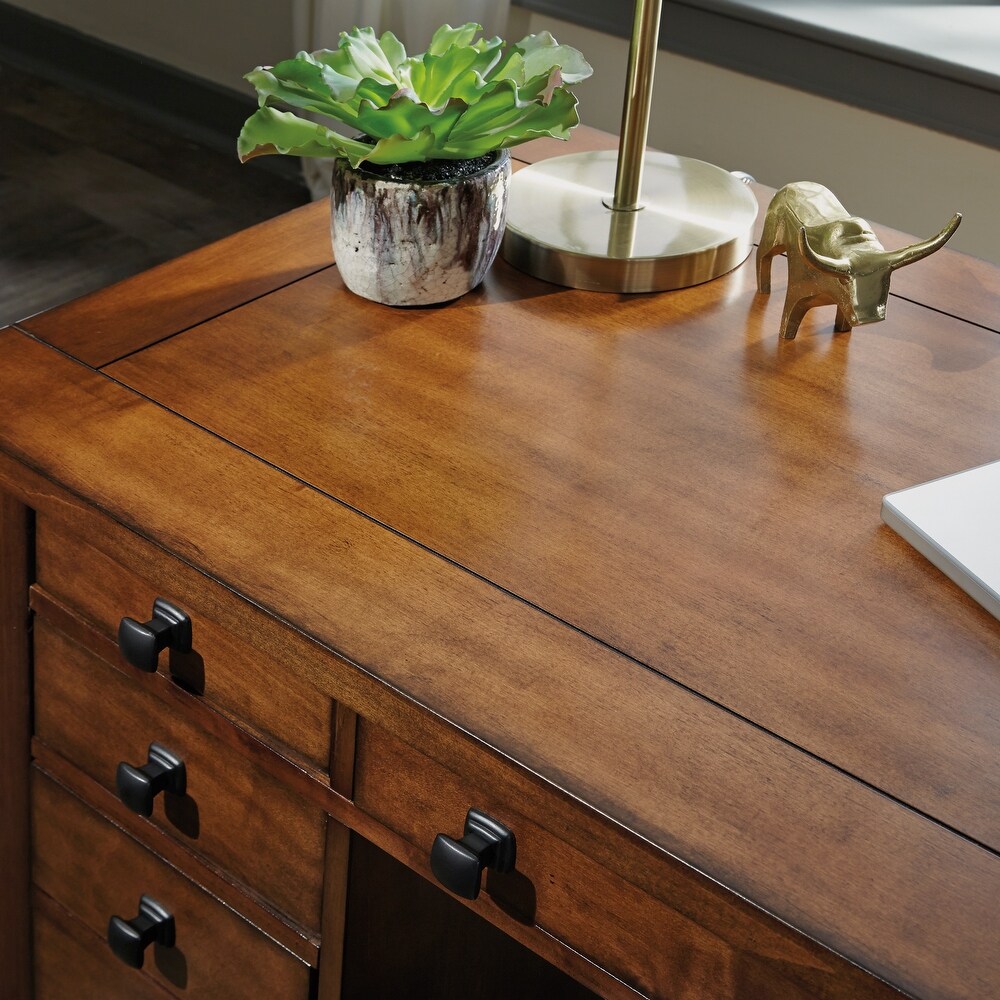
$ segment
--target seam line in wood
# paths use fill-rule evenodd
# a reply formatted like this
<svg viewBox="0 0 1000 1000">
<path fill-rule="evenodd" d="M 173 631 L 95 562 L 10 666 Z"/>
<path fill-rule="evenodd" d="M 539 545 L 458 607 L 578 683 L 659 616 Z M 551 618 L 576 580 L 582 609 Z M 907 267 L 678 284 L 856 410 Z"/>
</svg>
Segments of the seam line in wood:
<svg viewBox="0 0 1000 1000">
<path fill-rule="evenodd" d="M 63 354 L 67 357 L 95 371 L 101 371 L 103 368 L 124 360 L 149 348 L 168 341 L 205 323 L 211 321 L 275 292 L 291 286 L 300 281 L 335 266 L 335 262 L 320 267 L 301 275 L 290 281 L 262 292 L 228 308 L 204 317 L 196 322 L 111 359 L 103 361 L 98 365 L 92 366 L 59 347 L 47 341 L 20 325 L 27 320 L 22 319 L 10 324 L 13 329 Z"/>
</svg>

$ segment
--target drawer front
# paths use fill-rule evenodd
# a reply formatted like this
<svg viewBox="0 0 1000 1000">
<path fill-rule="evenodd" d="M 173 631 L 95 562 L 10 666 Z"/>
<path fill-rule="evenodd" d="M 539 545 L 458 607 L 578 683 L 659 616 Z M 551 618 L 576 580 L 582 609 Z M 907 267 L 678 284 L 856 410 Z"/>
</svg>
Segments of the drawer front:
<svg viewBox="0 0 1000 1000">
<path fill-rule="evenodd" d="M 33 957 L 35 1000 L 166 1000 L 170 995 L 152 979 L 136 972 L 117 960 L 105 942 L 44 893 L 36 889 L 33 895 Z"/>
<path fill-rule="evenodd" d="M 732 947 L 698 925 L 609 872 L 520 813 L 500 790 L 488 790 L 468 781 L 380 729 L 366 724 L 359 725 L 355 793 L 357 805 L 425 852 L 427 858 L 438 832 L 459 839 L 469 807 L 480 809 L 510 828 L 516 836 L 516 870 L 511 874 L 484 873 L 482 893 L 474 906 L 487 917 L 497 908 L 547 932 L 640 992 L 674 1000 L 745 995 L 782 997 L 782 993 L 737 993 L 736 980 L 747 977 Z"/>
<path fill-rule="evenodd" d="M 326 820 L 323 810 L 291 791 L 231 743 L 203 731 L 195 723 L 137 685 L 130 676 L 73 642 L 39 616 L 35 624 L 35 729 L 38 738 L 100 784 L 115 793 L 118 763 L 145 766 L 150 743 L 159 743 L 184 761 L 186 792 L 181 795 L 164 790 L 154 796 L 151 821 L 186 846 L 222 868 L 305 928 L 319 929 Z"/>
<path fill-rule="evenodd" d="M 150 944 L 146 949 L 141 971 L 117 963 L 106 992 L 95 994 L 103 999 L 156 996 L 143 985 L 147 979 L 172 994 L 195 1000 L 246 1000 L 257 996 L 275 1000 L 306 1000 L 310 996 L 311 970 L 304 964 L 46 776 L 35 769 L 32 785 L 33 809 L 33 877 L 36 888 L 54 900 L 94 937 L 91 947 L 103 960 L 110 917 L 135 918 L 141 896 L 152 897 L 175 918 L 175 946 Z M 36 962 L 68 945 L 45 926 L 43 914 L 42 931 L 48 943 Z M 101 976 L 102 961 L 88 963 L 88 975 Z M 118 994 L 120 983 L 139 984 Z M 77 991 L 62 996 L 82 996 Z"/>
<path fill-rule="evenodd" d="M 328 770 L 331 746 L 331 706 L 329 700 L 282 667 L 254 644 L 253 616 L 260 613 L 248 608 L 247 633 L 239 637 L 213 623 L 209 617 L 187 604 L 184 594 L 175 594 L 160 583 L 143 575 L 145 567 L 125 567 L 47 518 L 38 517 L 36 538 L 36 580 L 45 590 L 93 624 L 106 639 L 116 641 L 120 619 L 127 616 L 141 622 L 150 620 L 154 598 L 162 597 L 186 611 L 192 620 L 193 655 L 183 656 L 166 651 L 160 654 L 159 669 L 165 673 L 172 669 L 188 688 L 196 691 L 220 711 L 262 736 L 266 742 L 280 746 L 287 755 L 323 772 Z"/>
</svg>

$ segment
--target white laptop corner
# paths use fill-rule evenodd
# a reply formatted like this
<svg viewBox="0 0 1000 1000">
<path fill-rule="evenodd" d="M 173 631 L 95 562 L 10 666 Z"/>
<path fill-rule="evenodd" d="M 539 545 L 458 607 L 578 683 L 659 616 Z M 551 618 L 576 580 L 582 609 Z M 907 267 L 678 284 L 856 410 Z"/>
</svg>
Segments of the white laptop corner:
<svg viewBox="0 0 1000 1000">
<path fill-rule="evenodd" d="M 989 464 L 886 495 L 883 499 L 881 514 L 883 521 L 893 529 L 993 615 L 1000 620 L 1000 460 Z"/>
</svg>

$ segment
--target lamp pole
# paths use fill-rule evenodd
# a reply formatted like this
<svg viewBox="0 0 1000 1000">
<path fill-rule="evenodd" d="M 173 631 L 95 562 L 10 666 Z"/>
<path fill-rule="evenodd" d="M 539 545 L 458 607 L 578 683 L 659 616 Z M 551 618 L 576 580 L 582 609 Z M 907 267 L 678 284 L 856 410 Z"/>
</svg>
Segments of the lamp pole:
<svg viewBox="0 0 1000 1000">
<path fill-rule="evenodd" d="M 662 0 L 636 0 L 622 115 L 614 197 L 610 208 L 615 211 L 634 211 L 641 208 L 640 199 L 645 149 L 647 140 L 653 81 L 662 7 Z"/>
</svg>

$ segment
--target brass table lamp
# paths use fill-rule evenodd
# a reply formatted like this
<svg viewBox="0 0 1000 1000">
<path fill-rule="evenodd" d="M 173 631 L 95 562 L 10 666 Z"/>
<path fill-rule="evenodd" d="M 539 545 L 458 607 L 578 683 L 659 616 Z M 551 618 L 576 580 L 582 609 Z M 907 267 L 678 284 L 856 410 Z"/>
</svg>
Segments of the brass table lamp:
<svg viewBox="0 0 1000 1000">
<path fill-rule="evenodd" d="M 518 171 L 512 178 L 505 239 L 501 251 L 510 264 L 545 280 L 572 287 L 609 292 L 648 292 L 681 288 L 719 277 L 745 260 L 753 246 L 752 229 L 757 213 L 757 201 L 745 183 L 729 172 L 702 161 L 645 150 L 662 0 L 636 0 L 619 150 L 572 154 L 547 160 Z"/>
</svg>

